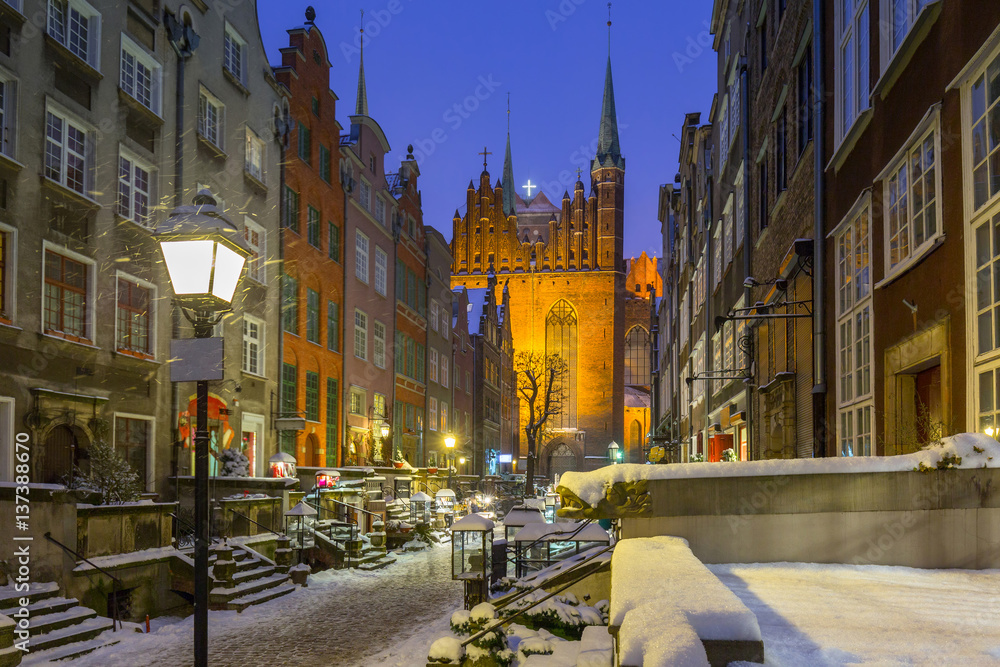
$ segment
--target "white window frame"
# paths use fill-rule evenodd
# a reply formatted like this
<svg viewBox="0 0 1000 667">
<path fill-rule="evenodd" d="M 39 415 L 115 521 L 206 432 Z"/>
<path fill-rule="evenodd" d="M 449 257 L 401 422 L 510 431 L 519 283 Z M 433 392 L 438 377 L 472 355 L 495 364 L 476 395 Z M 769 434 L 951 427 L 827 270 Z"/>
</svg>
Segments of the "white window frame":
<svg viewBox="0 0 1000 667">
<path fill-rule="evenodd" d="M 375 216 L 376 220 L 381 226 L 385 227 L 386 221 L 386 202 L 381 196 L 375 195 Z"/>
<path fill-rule="evenodd" d="M 360 179 L 359 194 L 359 202 L 364 209 L 370 213 L 372 209 L 371 206 L 371 185 L 363 178 Z"/>
<path fill-rule="evenodd" d="M 443 353 L 440 356 L 440 384 L 445 388 L 449 388 L 449 359 L 447 355 Z"/>
<path fill-rule="evenodd" d="M 246 274 L 248 278 L 262 284 L 266 284 L 267 278 L 267 236 L 265 228 L 248 216 L 244 216 L 244 239 L 251 250 L 251 254 L 247 261 L 247 270 Z M 258 243 L 254 244 L 249 232 L 253 232 L 257 234 Z"/>
<path fill-rule="evenodd" d="M 886 71 L 916 22 L 917 17 L 928 5 L 932 4 L 938 0 L 902 0 L 905 16 L 896 16 L 896 0 L 880 0 L 880 22 L 881 26 L 880 45 L 881 66 L 880 72 Z M 897 19 L 902 19 L 898 24 L 901 28 L 899 44 L 894 43 L 897 33 Z"/>
<path fill-rule="evenodd" d="M 429 381 L 434 382 L 438 382 L 438 368 L 439 354 L 437 349 L 431 347 L 429 350 L 429 361 L 428 365 Z"/>
<path fill-rule="evenodd" d="M 445 433 L 448 432 L 448 403 L 442 400 L 439 407 L 440 413 L 440 430 Z"/>
<path fill-rule="evenodd" d="M 162 80 L 162 67 L 157 59 L 124 33 L 122 33 L 119 63 L 120 74 L 119 79 L 119 88 L 140 104 L 158 116 L 161 116 Z M 149 84 L 149 99 L 148 103 L 139 97 L 137 88 L 138 84 L 138 68 L 139 64 L 148 70 Z M 131 84 L 126 80 L 126 56 L 131 56 L 136 67 Z"/>
<path fill-rule="evenodd" d="M 355 309 L 354 340 L 354 354 L 356 358 L 363 360 L 367 360 L 368 356 L 368 344 L 367 340 L 368 320 L 367 313 L 359 309 Z"/>
<path fill-rule="evenodd" d="M 260 477 L 265 475 L 265 467 L 267 463 L 264 454 L 264 440 L 266 429 L 266 415 L 244 412 L 241 415 L 240 437 L 242 438 L 242 432 L 251 432 L 255 434 L 255 438 L 253 462 L 252 468 L 250 472 L 251 475 Z"/>
<path fill-rule="evenodd" d="M 835 59 L 835 97 L 836 147 L 841 144 L 861 115 L 871 105 L 869 94 L 871 89 L 870 64 L 871 38 L 869 24 L 870 0 L 854 0 L 855 4 L 852 16 L 846 18 L 843 14 L 843 2 L 835 2 L 835 28 L 834 47 L 836 52 Z M 847 71 L 844 57 L 845 49 L 849 50 L 851 58 L 850 71 Z M 850 95 L 847 90 L 845 75 L 849 76 Z M 848 105 L 845 110 L 845 101 Z"/>
<path fill-rule="evenodd" d="M 387 278 L 388 258 L 387 254 L 380 246 L 376 245 L 375 252 L 375 289 L 378 294 L 385 297 L 387 293 Z"/>
<path fill-rule="evenodd" d="M 132 222 L 146 229 L 154 227 L 153 212 L 157 203 L 157 195 L 156 191 L 157 177 L 155 166 L 121 145 L 119 149 L 117 176 L 116 212 L 119 217 Z M 137 219 L 135 214 L 136 198 L 140 194 L 145 196 L 145 204 L 146 212 L 145 219 Z M 136 170 L 146 171 L 147 188 L 144 193 L 136 184 Z M 129 165 L 129 173 L 127 182 L 122 176 L 122 161 L 127 161 Z M 127 196 L 127 201 L 123 207 L 123 196 Z"/>
<path fill-rule="evenodd" d="M 442 307 L 441 313 L 440 334 L 446 339 L 450 339 L 450 322 L 451 316 L 449 304 Z"/>
<path fill-rule="evenodd" d="M 66 257 L 82 264 L 86 267 L 87 277 L 85 325 L 85 335 L 80 338 L 96 345 L 94 326 L 95 304 L 96 298 L 96 262 L 91 258 L 50 242 L 43 240 L 42 255 L 42 265 L 40 273 L 40 309 L 41 315 L 39 323 L 39 329 L 42 334 L 63 338 L 57 334 L 47 334 L 45 328 L 45 260 L 46 252 L 50 250 L 55 253 Z"/>
<path fill-rule="evenodd" d="M 132 283 L 149 291 L 149 297 L 148 318 L 149 322 L 148 343 L 148 351 L 143 352 L 156 359 L 157 345 L 157 316 L 158 291 L 157 286 L 153 283 L 121 271 L 116 271 L 115 278 L 115 296 L 114 339 L 114 349 L 118 350 L 119 331 L 118 322 L 118 280 L 124 280 Z"/>
<path fill-rule="evenodd" d="M 93 196 L 95 147 L 95 128 L 78 117 L 51 101 L 47 101 L 43 133 L 45 137 L 43 153 L 43 167 L 46 179 L 91 201 L 95 201 Z M 72 125 L 76 130 L 84 133 L 83 176 L 82 190 L 77 190 L 67 182 L 67 154 L 70 150 L 67 144 L 68 127 Z M 57 179 L 48 174 L 47 158 L 50 146 L 58 147 L 59 153 L 59 174 Z M 48 136 L 48 118 L 50 114 L 60 121 L 61 143 L 57 143 Z"/>
<path fill-rule="evenodd" d="M 18 113 L 19 82 L 17 78 L 0 68 L 0 82 L 4 88 L 0 101 L 0 142 L 0 153 L 13 161 L 17 162 L 18 126 L 19 122 Z"/>
<path fill-rule="evenodd" d="M 144 421 L 148 423 L 148 439 L 146 449 L 146 470 L 143 472 L 146 480 L 146 491 L 153 491 L 155 483 L 156 429 L 156 420 L 154 416 L 114 411 L 112 417 L 112 426 L 111 445 L 116 451 L 117 443 L 117 435 L 116 431 L 118 418 L 140 421 Z"/>
<path fill-rule="evenodd" d="M 223 49 L 223 68 L 230 74 L 242 85 L 246 85 L 247 65 L 247 42 L 233 26 L 226 20 Z M 239 48 L 239 62 L 235 63 L 231 60 L 230 42 L 236 43 Z M 234 71 L 234 67 L 239 69 Z"/>
<path fill-rule="evenodd" d="M 7 250 L 7 255 L 2 277 L 4 288 L 3 292 L 8 303 L 0 302 L 0 316 L 12 322 L 16 321 L 17 291 L 17 267 L 18 255 L 17 251 L 18 229 L 0 222 L 0 234 L 8 235 Z"/>
<path fill-rule="evenodd" d="M 55 22 L 55 5 L 59 0 L 48 0 L 46 15 L 47 34 L 73 54 L 81 59 L 95 70 L 100 70 L 101 32 L 101 14 L 92 6 L 83 0 L 66 0 L 65 4 L 68 15 L 63 18 L 64 24 L 61 32 Z M 72 47 L 70 37 L 67 33 L 70 16 L 68 16 L 70 10 L 74 11 L 88 19 L 88 33 L 86 46 L 84 54 L 79 53 Z"/>
<path fill-rule="evenodd" d="M 892 279 L 922 259 L 943 236 L 941 142 L 940 135 L 940 103 L 931 108 L 900 150 L 875 180 L 882 182 L 883 240 L 883 262 L 885 278 L 880 284 Z M 917 147 L 923 147 L 929 137 L 934 153 L 934 201 L 935 231 L 917 246 L 913 245 L 913 206 L 911 165 L 910 161 L 911 155 Z M 890 206 L 890 181 L 904 166 L 907 170 L 907 180 L 906 223 L 908 230 L 909 251 L 906 256 L 902 256 L 896 264 L 891 264 L 891 233 L 889 217 L 892 213 Z M 926 195 L 922 212 L 926 216 Z M 922 168 L 922 173 L 926 173 L 926 169 Z"/>
<path fill-rule="evenodd" d="M 428 322 L 430 327 L 433 331 L 438 332 L 439 327 L 440 307 L 439 303 L 435 299 L 431 299 L 430 302 Z"/>
<path fill-rule="evenodd" d="M 433 431 L 438 431 L 438 403 L 436 397 L 429 397 L 428 402 L 428 411 L 429 413 L 427 422 L 430 430 Z"/>
<path fill-rule="evenodd" d="M 266 183 L 265 176 L 264 166 L 266 158 L 266 143 L 252 130 L 246 126 L 245 157 L 244 168 L 247 173 L 261 183 Z"/>
<path fill-rule="evenodd" d="M 382 322 L 376 319 L 373 326 L 373 362 L 376 367 L 384 369 L 386 366 L 386 327 Z"/>
<path fill-rule="evenodd" d="M 367 390 L 356 386 L 351 386 L 349 394 L 349 414 L 364 416 L 366 412 Z M 360 410 L 355 410 L 355 399 L 357 399 Z"/>
<path fill-rule="evenodd" d="M 197 123 L 197 130 L 200 137 L 221 151 L 225 151 L 225 132 L 226 108 L 224 103 L 203 86 L 199 88 L 199 101 Z M 207 112 L 210 107 L 214 109 L 217 120 L 214 127 L 208 126 Z"/>
<path fill-rule="evenodd" d="M 248 346 L 253 344 L 252 339 L 248 334 L 247 329 L 248 324 L 257 326 L 257 371 L 251 370 L 246 358 L 241 358 L 241 369 L 243 373 L 260 377 L 266 377 L 266 369 L 265 365 L 266 361 L 265 351 L 267 342 L 266 339 L 266 321 L 252 315 L 245 313 L 243 316 L 243 330 L 242 335 L 243 357 L 247 357 L 246 353 Z"/>
<path fill-rule="evenodd" d="M 867 191 L 858 200 L 847 215 L 830 235 L 834 242 L 836 290 L 834 304 L 836 316 L 836 366 L 838 381 L 836 386 L 837 408 L 837 456 L 872 455 L 875 423 L 874 408 L 875 374 L 874 361 L 874 320 L 872 272 L 872 240 L 871 195 Z M 859 345 L 858 333 L 859 317 L 868 318 L 861 333 L 868 343 Z M 867 266 L 858 258 L 865 252 L 868 256 Z M 859 419 L 867 422 L 867 428 L 858 428 Z M 860 355 L 867 355 L 866 359 L 859 360 Z"/>
<path fill-rule="evenodd" d="M 735 181 L 734 188 L 735 202 L 734 207 L 735 225 L 735 237 L 733 245 L 736 250 L 740 249 L 743 245 L 743 241 L 746 227 L 746 206 L 744 184 L 744 163 L 741 162 Z"/>
<path fill-rule="evenodd" d="M 355 233 L 356 240 L 355 249 L 355 276 L 365 284 L 369 284 L 369 271 L 368 267 L 369 251 L 369 237 L 360 230 L 356 228 Z"/>
</svg>

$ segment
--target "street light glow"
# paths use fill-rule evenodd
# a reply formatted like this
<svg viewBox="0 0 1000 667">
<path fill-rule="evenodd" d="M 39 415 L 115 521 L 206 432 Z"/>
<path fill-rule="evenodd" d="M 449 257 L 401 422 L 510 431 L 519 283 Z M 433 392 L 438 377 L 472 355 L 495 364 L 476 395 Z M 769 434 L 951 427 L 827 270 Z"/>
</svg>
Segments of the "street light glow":
<svg viewBox="0 0 1000 667">
<path fill-rule="evenodd" d="M 231 302 L 241 275 L 246 259 L 242 256 L 228 247 L 220 243 L 216 243 L 213 282 L 211 291 L 213 295 L 227 302 Z"/>
<path fill-rule="evenodd" d="M 454 448 L 456 441 L 454 436 L 450 435 L 445 438 L 445 446 L 450 449 Z M 463 461 L 464 463 L 464 458 Z"/>
<path fill-rule="evenodd" d="M 161 246 L 171 283 L 175 293 L 180 295 L 209 293 L 212 270 L 212 258 L 215 242 L 211 240 L 186 240 L 182 241 L 161 241 Z"/>
</svg>

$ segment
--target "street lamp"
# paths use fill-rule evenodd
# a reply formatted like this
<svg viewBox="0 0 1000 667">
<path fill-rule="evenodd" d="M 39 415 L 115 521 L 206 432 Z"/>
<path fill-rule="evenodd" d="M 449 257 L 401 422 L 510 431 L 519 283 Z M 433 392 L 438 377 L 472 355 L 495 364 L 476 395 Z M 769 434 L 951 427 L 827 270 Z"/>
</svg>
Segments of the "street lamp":
<svg viewBox="0 0 1000 667">
<path fill-rule="evenodd" d="M 445 437 L 445 445 L 448 450 L 449 473 L 448 484 L 448 488 L 450 489 L 452 485 L 453 453 L 456 441 L 454 435 L 449 435 Z"/>
<path fill-rule="evenodd" d="M 621 448 L 616 442 L 612 441 L 609 445 L 607 450 L 608 452 L 608 457 L 612 465 L 619 463 L 619 459 L 621 454 Z"/>
<path fill-rule="evenodd" d="M 223 348 L 221 339 L 211 337 L 213 327 L 230 306 L 250 251 L 240 230 L 217 206 L 217 202 L 207 190 L 200 190 L 194 198 L 192 206 L 178 206 L 156 228 L 154 234 L 159 242 L 174 293 L 174 301 L 194 328 L 195 340 L 174 340 L 171 346 L 171 381 L 196 381 L 195 482 L 194 514 L 195 530 L 194 569 L 194 660 L 196 667 L 207 666 L 208 631 L 209 563 L 208 479 L 209 474 L 208 381 L 223 379 Z"/>
<path fill-rule="evenodd" d="M 380 434 L 381 438 L 380 445 L 380 450 L 381 448 L 383 458 L 390 460 L 387 456 L 385 449 L 385 440 L 388 438 L 390 430 L 388 424 L 383 421 L 380 427 Z"/>
</svg>

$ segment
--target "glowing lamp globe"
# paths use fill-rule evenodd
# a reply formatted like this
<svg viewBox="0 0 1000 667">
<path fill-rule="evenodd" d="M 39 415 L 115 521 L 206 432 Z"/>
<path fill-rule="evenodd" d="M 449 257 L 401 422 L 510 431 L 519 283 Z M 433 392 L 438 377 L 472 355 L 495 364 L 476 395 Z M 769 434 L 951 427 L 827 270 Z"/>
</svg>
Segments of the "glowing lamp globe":
<svg viewBox="0 0 1000 667">
<path fill-rule="evenodd" d="M 156 228 L 154 233 L 160 245 L 177 302 L 180 306 L 201 311 L 226 311 L 230 306 L 247 259 L 251 252 L 243 237 L 243 233 L 218 207 L 217 202 L 207 190 L 202 190 L 194 197 L 193 205 L 176 207 Z"/>
<path fill-rule="evenodd" d="M 380 433 L 383 440 L 389 437 L 390 429 L 387 424 L 383 423 L 380 428 Z"/>
<path fill-rule="evenodd" d="M 445 446 L 450 449 L 454 448 L 456 440 L 455 440 L 454 436 L 449 435 L 445 438 L 444 443 L 445 441 Z"/>
</svg>

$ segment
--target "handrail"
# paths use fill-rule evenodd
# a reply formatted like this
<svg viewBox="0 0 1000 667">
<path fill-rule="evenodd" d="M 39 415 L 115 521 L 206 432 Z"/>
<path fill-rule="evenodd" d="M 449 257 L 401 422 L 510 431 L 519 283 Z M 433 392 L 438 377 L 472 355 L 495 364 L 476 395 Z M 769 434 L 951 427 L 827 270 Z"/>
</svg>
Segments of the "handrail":
<svg viewBox="0 0 1000 667">
<path fill-rule="evenodd" d="M 510 622 L 541 603 L 551 598 L 577 583 L 590 573 L 584 573 L 573 579 L 561 587 L 513 614 L 502 619 L 498 618 L 496 623 L 471 636 L 462 642 L 463 647 Z M 614 548 L 615 545 L 608 545 L 566 571 L 570 572 L 578 567 L 588 563 L 600 555 Z M 542 584 L 540 583 L 535 586 L 509 600 L 505 603 L 495 608 L 495 611 L 505 607 L 515 600 L 525 595 L 529 592 L 533 592 L 541 588 Z"/>
<path fill-rule="evenodd" d="M 330 502 L 347 507 L 355 511 L 364 513 L 379 518 L 383 517 L 378 513 L 372 512 L 338 500 L 332 498 L 328 498 L 327 501 Z M 303 501 L 305 501 L 309 494 L 303 497 Z M 307 504 L 309 504 L 307 500 Z"/>
<path fill-rule="evenodd" d="M 176 514 L 171 512 L 167 514 L 177 520 L 178 523 L 183 525 L 192 529 L 192 536 L 194 536 L 197 531 L 194 525 Z M 211 536 L 211 542 L 214 543 L 223 541 L 221 537 Z M 174 535 L 175 545 L 178 544 L 177 539 L 176 530 Z"/>
<path fill-rule="evenodd" d="M 567 535 L 567 537 L 560 541 L 572 541 L 569 539 L 576 535 L 585 527 L 593 522 L 593 519 L 588 518 L 587 520 L 579 524 L 577 528 L 570 533 L 554 532 L 544 534 L 526 546 L 520 548 L 526 551 L 542 541 L 550 541 L 545 539 L 553 535 Z M 515 546 L 515 552 L 518 547 Z M 538 525 L 536 524 L 527 524 L 530 525 Z M 556 524 L 548 524 L 552 526 Z"/>
<path fill-rule="evenodd" d="M 92 567 L 111 579 L 113 583 L 113 591 L 112 618 L 113 622 L 112 629 L 115 633 L 119 627 L 123 627 L 118 608 L 118 588 L 122 583 L 120 579 L 98 566 L 78 552 L 57 540 L 51 536 L 51 532 L 45 532 L 44 537 L 78 559 L 84 561 Z M 117 621 L 118 627 L 114 626 Z"/>
<path fill-rule="evenodd" d="M 559 574 L 564 575 L 571 573 L 590 563 L 593 559 L 607 551 L 609 547 L 613 547 L 615 545 L 608 545 L 608 547 L 602 547 L 600 551 L 588 554 L 586 549 L 583 553 L 588 555 L 585 558 L 569 567 Z M 495 606 L 495 610 L 500 610 L 542 587 L 543 581 L 537 585 L 524 589 L 519 590 L 510 597 L 501 603 Z"/>
<path fill-rule="evenodd" d="M 246 515 L 231 508 L 227 508 L 229 512 L 231 512 L 246 519 L 248 521 L 278 536 L 282 538 L 283 534 L 279 533 L 268 527 L 252 519 Z"/>
</svg>

